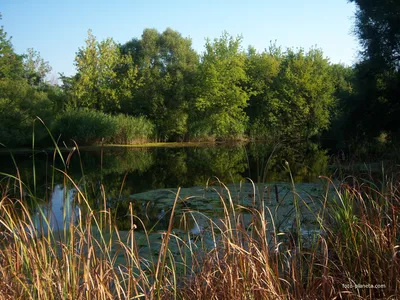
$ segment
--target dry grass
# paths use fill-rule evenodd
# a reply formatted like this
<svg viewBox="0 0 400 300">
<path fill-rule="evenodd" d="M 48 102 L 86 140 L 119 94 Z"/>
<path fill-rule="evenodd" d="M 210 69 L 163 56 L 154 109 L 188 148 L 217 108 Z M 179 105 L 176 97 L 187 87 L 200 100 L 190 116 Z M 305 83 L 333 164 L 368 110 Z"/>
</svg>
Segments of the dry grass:
<svg viewBox="0 0 400 300">
<path fill-rule="evenodd" d="M 273 232 L 273 227 L 265 221 L 265 210 L 249 209 L 253 217 L 253 222 L 247 228 L 243 228 L 240 214 L 233 220 L 233 212 L 227 212 L 222 226 L 214 236 L 218 246 L 207 253 L 206 258 L 199 264 L 197 273 L 187 284 L 184 298 L 195 299 L 359 299 L 398 298 L 400 285 L 400 236 L 398 219 L 400 210 L 399 192 L 400 182 L 395 185 L 388 185 L 383 194 L 370 184 L 356 187 L 342 186 L 340 191 L 335 188 L 334 199 L 325 198 L 324 204 L 316 217 L 320 225 L 319 233 L 312 243 L 305 237 L 297 234 L 296 230 L 291 233 L 283 233 Z M 267 234 L 272 231 L 272 236 Z"/>
<path fill-rule="evenodd" d="M 168 229 L 161 234 L 161 244 L 156 252 L 150 255 L 139 244 L 136 229 L 143 226 L 130 210 L 128 217 L 131 221 L 131 231 L 120 233 L 114 224 L 109 208 L 93 212 L 83 191 L 64 173 L 66 181 L 71 182 L 77 191 L 75 200 L 80 212 L 75 223 L 67 221 L 61 231 L 41 230 L 35 227 L 26 197 L 34 197 L 21 192 L 27 190 L 17 176 L 2 184 L 0 210 L 0 298 L 5 299 L 166 299 L 174 298 L 185 299 L 359 299 L 400 298 L 400 235 L 398 218 L 400 213 L 400 182 L 392 179 L 377 186 L 371 182 L 351 186 L 345 185 L 336 187 L 327 177 L 326 182 L 333 187 L 334 193 L 323 194 L 321 209 L 315 216 L 319 232 L 312 241 L 302 235 L 297 221 L 292 232 L 279 232 L 266 216 L 270 213 L 262 197 L 256 199 L 254 207 L 242 207 L 236 203 L 227 187 L 223 185 L 224 195 L 219 196 L 225 212 L 219 220 L 209 219 L 205 230 L 194 240 L 193 236 L 176 234 L 172 225 L 175 217 L 176 204 L 187 199 L 180 199 L 178 191 L 171 213 Z M 154 248 L 150 241 L 150 232 L 144 231 L 144 237 L 147 241 L 147 249 Z M 182 218 L 183 225 L 187 217 L 196 216 L 195 212 L 186 212 Z M 303 201 L 294 195 L 294 206 L 302 205 Z M 374 286 L 369 288 L 357 286 L 361 284 Z M 385 285 L 377 289 L 376 284 Z M 172 250 L 172 243 L 178 252 Z"/>
</svg>

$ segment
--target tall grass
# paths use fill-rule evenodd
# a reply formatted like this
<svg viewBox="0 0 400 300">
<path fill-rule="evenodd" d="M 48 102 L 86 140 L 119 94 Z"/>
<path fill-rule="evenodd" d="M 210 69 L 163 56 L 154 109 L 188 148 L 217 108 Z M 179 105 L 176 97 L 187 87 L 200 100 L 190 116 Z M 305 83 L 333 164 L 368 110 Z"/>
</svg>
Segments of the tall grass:
<svg viewBox="0 0 400 300">
<path fill-rule="evenodd" d="M 53 125 L 53 132 L 55 136 L 60 136 L 61 140 L 68 141 L 72 139 L 81 145 L 87 145 L 107 143 L 110 144 L 127 144 L 138 143 L 147 141 L 153 137 L 154 129 L 154 125 L 144 117 L 135 117 L 123 115 L 109 115 L 98 111 L 88 110 L 70 110 L 59 116 Z"/>
<path fill-rule="evenodd" d="M 65 171 L 59 170 L 65 177 L 65 188 L 72 187 L 77 191 L 74 201 L 80 212 L 65 223 L 59 231 L 52 231 L 50 227 L 35 227 L 31 211 L 27 205 L 27 198 L 35 200 L 35 195 L 28 190 L 17 175 L 2 182 L 0 205 L 0 294 L 5 299 L 88 299 L 167 299 L 354 299 L 398 298 L 400 294 L 400 226 L 398 220 L 400 212 L 400 182 L 392 177 L 383 182 L 364 181 L 353 186 L 335 184 L 326 177 L 327 191 L 319 196 L 321 207 L 314 215 L 318 230 L 312 236 L 302 233 L 299 208 L 307 202 L 300 197 L 293 184 L 293 203 L 296 207 L 294 230 L 281 230 L 274 222 L 264 194 L 254 185 L 253 206 L 243 207 L 227 187 L 221 183 L 218 190 L 223 212 L 219 219 L 200 216 L 206 220 L 198 234 L 194 235 L 189 232 L 189 219 L 198 220 L 198 212 L 186 210 L 181 217 L 182 230 L 174 228 L 177 204 L 192 201 L 190 197 L 182 199 L 178 191 L 169 215 L 169 227 L 163 232 L 153 232 L 136 217 L 131 206 L 126 216 L 130 221 L 130 231 L 119 231 L 114 222 L 112 212 L 107 208 L 105 192 L 102 188 L 103 208 L 95 211 L 89 206 L 90 202 L 80 184 L 74 182 Z M 43 222 L 49 222 L 49 217 L 43 213 Z"/>
</svg>

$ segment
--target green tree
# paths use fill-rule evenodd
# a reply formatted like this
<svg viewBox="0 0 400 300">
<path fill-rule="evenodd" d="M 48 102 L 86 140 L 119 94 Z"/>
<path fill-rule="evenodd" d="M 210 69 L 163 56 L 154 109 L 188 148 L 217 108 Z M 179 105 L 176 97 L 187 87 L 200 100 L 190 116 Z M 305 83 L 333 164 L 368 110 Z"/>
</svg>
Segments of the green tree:
<svg viewBox="0 0 400 300">
<path fill-rule="evenodd" d="M 47 120 L 49 126 L 51 125 L 51 121 L 49 121 L 49 114 L 52 113 L 52 120 L 56 119 L 56 115 L 63 111 L 63 104 L 65 97 L 63 89 L 47 80 L 52 68 L 49 63 L 43 59 L 38 51 L 36 51 L 32 48 L 28 48 L 27 53 L 23 55 L 24 78 L 26 79 L 31 89 L 29 95 L 34 98 L 40 98 L 44 101 L 46 105 L 49 105 L 49 100 L 52 104 L 51 106 L 46 108 L 42 111 L 36 111 L 36 114 Z"/>
<path fill-rule="evenodd" d="M 24 98 L 27 92 L 28 86 L 23 77 L 23 71 L 22 56 L 17 55 L 14 51 L 11 41 L 4 30 L 3 25 L 0 28 L 0 142 L 10 146 L 14 140 L 22 138 L 18 125 L 25 118 L 18 108 L 18 100 Z"/>
<path fill-rule="evenodd" d="M 333 110 L 336 100 L 334 93 L 335 83 L 332 79 L 331 67 L 328 60 L 323 57 L 323 52 L 315 48 L 307 52 L 301 49 L 297 51 L 289 49 L 283 54 L 279 47 L 271 45 L 268 51 L 260 54 L 256 53 L 254 49 L 250 48 L 247 55 L 246 70 L 249 78 L 248 89 L 252 91 L 249 104 L 246 110 L 250 118 L 249 135 L 254 138 L 289 140 L 298 139 L 304 140 L 318 135 L 329 127 Z"/>
<path fill-rule="evenodd" d="M 76 99 L 78 107 L 84 107 L 91 108 L 108 112 L 115 112 L 120 111 L 121 102 L 132 97 L 132 93 L 137 83 L 136 79 L 137 71 L 130 56 L 121 54 L 119 47 L 111 38 L 98 42 L 89 29 L 86 47 L 79 49 L 75 61 L 77 72 L 73 81 L 73 89 Z"/>
<path fill-rule="evenodd" d="M 192 48 L 191 39 L 182 37 L 180 33 L 169 28 L 161 33 L 154 29 L 145 29 L 140 39 L 134 39 L 123 45 L 122 48 L 123 53 L 129 53 L 138 67 L 138 77 L 141 84 L 136 91 L 135 95 L 132 100 L 127 104 L 124 110 L 131 111 L 137 115 L 143 114 L 147 116 L 156 124 L 158 137 L 163 140 L 181 140 L 185 138 L 187 131 L 188 112 L 189 104 L 193 98 L 193 90 L 194 78 L 198 63 L 198 56 Z"/>
<path fill-rule="evenodd" d="M 354 81 L 355 79 L 355 75 L 354 68 L 340 64 L 332 64 L 330 67 L 330 79 L 333 84 L 334 90 L 335 105 L 330 113 L 331 117 L 331 125 L 328 131 L 324 132 L 323 137 L 324 146 L 333 150 L 343 149 L 347 148 L 346 142 L 353 138 L 355 133 L 354 126 L 354 111 L 356 102 Z"/>
<path fill-rule="evenodd" d="M 76 98 L 74 90 L 76 84 L 77 78 L 77 76 L 67 76 L 63 74 L 65 73 L 59 73 L 59 78 L 61 82 L 61 84 L 60 88 L 62 91 L 62 93 L 57 102 L 55 102 L 55 106 L 58 111 L 62 111 L 79 107 L 78 99 Z"/>
<path fill-rule="evenodd" d="M 355 69 L 356 73 L 356 78 L 355 82 L 357 94 L 357 100 L 355 104 L 352 117 L 357 138 L 367 139 L 374 138 L 382 132 L 386 132 L 395 137 L 400 136 L 400 124 L 398 116 L 400 112 L 400 104 L 398 97 L 400 90 L 400 7 L 399 1 L 390 0 L 382 2 L 362 0 L 350 0 L 356 4 L 356 34 L 360 41 L 362 48 L 362 60 L 357 65 Z"/>
<path fill-rule="evenodd" d="M 47 62 L 41 57 L 39 52 L 36 51 L 32 48 L 28 48 L 27 53 L 24 57 L 24 62 L 23 60 L 25 77 L 28 81 L 31 86 L 39 86 L 45 83 L 46 76 L 50 73 L 52 69 L 48 62 Z"/>
<path fill-rule="evenodd" d="M 3 27 L 0 27 L 0 142 L 8 146 L 15 146 L 26 145 L 31 142 L 32 135 L 32 123 L 35 117 L 40 116 L 47 121 L 50 114 L 49 108 L 51 104 L 46 92 L 39 90 L 35 87 L 30 85 L 25 72 L 23 60 L 24 55 L 17 55 L 14 51 L 11 41 L 8 37 Z M 41 138 L 37 137 L 38 141 Z"/>
<path fill-rule="evenodd" d="M 274 116 L 271 110 L 271 105 L 273 105 L 273 100 L 277 92 L 274 86 L 275 82 L 280 70 L 280 66 L 282 59 L 282 54 L 281 49 L 272 44 L 268 50 L 258 54 L 253 47 L 249 47 L 246 59 L 246 73 L 249 79 L 247 83 L 247 89 L 252 91 L 250 98 L 248 107 L 246 108 L 246 112 L 249 117 L 249 128 L 248 132 L 250 137 L 256 139 L 270 139 L 272 131 L 271 127 L 274 120 Z"/>
<path fill-rule="evenodd" d="M 241 48 L 241 37 L 234 38 L 230 36 L 225 32 L 220 38 L 213 41 L 206 40 L 205 51 L 201 59 L 197 79 L 197 95 L 192 112 L 191 119 L 191 137 L 196 138 L 207 136 L 212 136 L 223 139 L 241 137 L 244 133 L 248 119 L 244 111 L 249 99 L 249 93 L 244 86 L 247 80 L 247 76 L 245 70 L 245 61 L 246 57 Z"/>
<path fill-rule="evenodd" d="M 357 8 L 356 15 L 356 33 L 363 48 L 362 52 L 364 59 L 373 62 L 373 66 L 378 69 L 395 68 L 400 67 L 400 2 L 395 0 L 389 0 L 381 2 L 368 0 L 349 0 L 355 3 Z"/>
<path fill-rule="evenodd" d="M 275 92 L 270 104 L 270 117 L 268 121 L 272 129 L 279 134 L 291 139 L 307 139 L 319 134 L 324 130 L 328 129 L 330 122 L 330 113 L 331 109 L 335 103 L 335 99 L 333 95 L 334 89 L 333 83 L 330 77 L 329 61 L 323 57 L 322 51 L 316 49 L 312 49 L 306 53 L 301 49 L 296 52 L 289 49 L 282 60 L 280 71 L 274 84 Z"/>
</svg>

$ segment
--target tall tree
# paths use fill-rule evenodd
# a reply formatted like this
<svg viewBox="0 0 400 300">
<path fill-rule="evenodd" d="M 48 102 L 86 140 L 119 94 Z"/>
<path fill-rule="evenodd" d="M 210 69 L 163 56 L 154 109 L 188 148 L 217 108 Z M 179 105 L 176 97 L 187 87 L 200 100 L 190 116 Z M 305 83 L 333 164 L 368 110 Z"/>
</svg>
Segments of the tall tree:
<svg viewBox="0 0 400 300">
<path fill-rule="evenodd" d="M 184 139 L 187 133 L 188 108 L 193 96 L 193 89 L 194 77 L 198 63 L 198 56 L 192 48 L 192 44 L 190 38 L 185 38 L 178 32 L 169 28 L 161 33 L 154 29 L 145 29 L 140 39 L 134 39 L 123 45 L 122 48 L 123 53 L 129 53 L 138 65 L 138 75 L 141 85 L 137 90 L 134 98 L 128 105 L 128 110 L 132 110 L 136 114 L 143 114 L 148 116 L 156 125 L 159 138 L 163 140 L 177 140 Z"/>
<path fill-rule="evenodd" d="M 334 91 L 333 95 L 335 99 L 335 104 L 330 115 L 331 115 L 331 124 L 329 130 L 324 132 L 322 140 L 324 148 L 337 149 L 344 149 L 348 147 L 345 143 L 354 138 L 355 133 L 354 122 L 354 116 L 353 116 L 357 100 L 355 96 L 355 88 L 354 84 L 355 76 L 354 68 L 340 64 L 332 64 L 330 67 L 330 80 L 333 84 Z"/>
<path fill-rule="evenodd" d="M 279 134 L 290 138 L 307 139 L 317 135 L 329 127 L 330 121 L 330 109 L 335 104 L 335 99 L 333 95 L 334 89 L 330 76 L 329 61 L 323 57 L 323 52 L 317 49 L 312 49 L 306 53 L 301 49 L 296 52 L 290 49 L 288 49 L 281 64 L 280 71 L 274 84 L 275 91 L 274 96 L 270 101 L 269 123 L 272 129 Z"/>
<path fill-rule="evenodd" d="M 244 111 L 249 99 L 249 94 L 244 85 L 248 79 L 245 70 L 245 55 L 241 48 L 241 37 L 234 38 L 230 36 L 225 32 L 221 37 L 212 41 L 207 39 L 204 52 L 201 61 L 197 78 L 197 95 L 191 117 L 192 127 L 191 134 L 193 138 L 204 136 L 213 136 L 217 138 L 234 138 L 242 136 L 244 133 L 248 119 Z"/>
<path fill-rule="evenodd" d="M 363 48 L 362 53 L 365 59 L 374 62 L 374 67 L 379 69 L 387 67 L 400 67 L 400 2 L 396 0 L 375 1 L 369 0 L 349 0 L 357 5 L 356 18 L 356 33 Z"/>
<path fill-rule="evenodd" d="M 130 56 L 121 54 L 119 47 L 111 38 L 98 42 L 89 29 L 86 47 L 79 49 L 75 61 L 75 65 L 77 69 L 77 73 L 75 76 L 73 90 L 79 106 L 101 110 L 107 112 L 115 112 L 120 111 L 121 102 L 132 97 L 132 91 L 137 83 L 136 79 L 137 71 Z"/>
<path fill-rule="evenodd" d="M 29 84 L 24 68 L 23 55 L 19 55 L 15 53 L 10 39 L 2 26 L 0 28 L 0 142 L 10 146 L 17 146 L 29 144 L 31 140 L 32 126 L 32 122 L 35 117 L 39 116 L 46 120 L 49 115 L 49 108 L 51 104 L 46 93 L 37 89 Z"/>
<path fill-rule="evenodd" d="M 272 132 L 271 127 L 274 121 L 275 116 L 272 114 L 271 107 L 273 104 L 273 100 L 277 92 L 274 85 L 280 70 L 280 66 L 283 56 L 280 48 L 276 47 L 275 45 L 271 45 L 268 51 L 257 53 L 253 47 L 249 47 L 246 59 L 246 72 L 249 79 L 247 83 L 248 90 L 251 90 L 251 94 L 246 112 L 249 117 L 249 128 L 248 132 L 251 138 L 261 139 L 270 138 Z"/>
<path fill-rule="evenodd" d="M 24 68 L 25 76 L 27 79 L 29 84 L 33 86 L 39 86 L 45 82 L 46 76 L 50 73 L 52 69 L 48 62 L 43 59 L 38 51 L 36 51 L 32 48 L 28 48 L 27 53 L 24 57 Z"/>
<path fill-rule="evenodd" d="M 360 41 L 362 48 L 362 60 L 356 65 L 356 83 L 358 95 L 358 100 L 355 107 L 353 117 L 353 121 L 357 126 L 357 131 L 359 136 L 370 137 L 375 137 L 381 132 L 386 132 L 395 136 L 400 136 L 400 124 L 398 116 L 400 112 L 400 103 L 398 95 L 400 91 L 400 2 L 395 0 L 380 1 L 360 0 L 349 0 L 355 3 L 357 8 L 356 15 L 356 33 Z"/>
</svg>

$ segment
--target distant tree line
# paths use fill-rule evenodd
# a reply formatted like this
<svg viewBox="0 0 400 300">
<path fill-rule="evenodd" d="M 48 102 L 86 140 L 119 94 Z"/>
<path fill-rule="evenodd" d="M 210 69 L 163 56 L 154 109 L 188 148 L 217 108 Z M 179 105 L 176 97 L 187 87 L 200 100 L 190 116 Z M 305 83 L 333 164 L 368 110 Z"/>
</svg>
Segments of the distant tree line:
<svg viewBox="0 0 400 300">
<path fill-rule="evenodd" d="M 321 50 L 313 49 L 307 52 L 301 49 L 296 51 L 289 49 L 284 52 L 273 44 L 268 50 L 260 53 L 250 46 L 246 51 L 242 47 L 240 37 L 233 37 L 224 32 L 220 39 L 206 40 L 205 51 L 201 54 L 196 53 L 191 46 L 191 40 L 170 28 L 161 33 L 153 29 L 145 29 L 140 39 L 136 38 L 122 45 L 118 45 L 110 39 L 98 42 L 90 31 L 84 48 L 79 49 L 75 63 L 78 72 L 72 77 L 63 77 L 66 98 L 65 109 L 93 109 L 110 114 L 126 114 L 134 116 L 146 116 L 155 126 L 155 135 L 157 140 L 166 141 L 242 139 L 248 137 L 255 139 L 287 138 L 306 139 L 317 136 L 329 128 L 332 113 L 338 100 L 335 93 L 334 76 L 342 78 L 347 67 L 333 65 L 324 57 Z"/>
<path fill-rule="evenodd" d="M 320 49 L 283 49 L 273 44 L 261 53 L 252 47 L 244 48 L 241 37 L 232 37 L 226 32 L 214 40 L 207 39 L 203 53 L 196 53 L 190 39 L 169 28 L 162 32 L 146 28 L 141 36 L 120 45 L 110 38 L 99 42 L 90 30 L 84 47 L 78 49 L 75 60 L 76 74 L 70 77 L 61 75 L 61 86 L 49 84 L 45 79 L 51 68 L 32 48 L 26 55 L 17 55 L 4 29 L 0 28 L 0 141 L 10 146 L 29 145 L 32 137 L 32 120 L 39 115 L 55 135 L 65 139 L 71 138 L 86 143 L 97 143 L 101 140 L 111 143 L 130 142 L 148 140 L 165 141 L 224 140 L 245 139 L 275 141 L 293 141 L 320 140 L 334 150 L 353 146 L 395 141 L 399 133 L 399 110 L 400 6 L 395 0 L 377 4 L 370 1 L 354 0 L 357 9 L 355 29 L 363 47 L 362 58 L 354 67 L 330 63 Z M 36 140 L 46 144 L 46 132 L 38 133 Z M 114 130 L 106 130 L 110 125 Z"/>
</svg>

